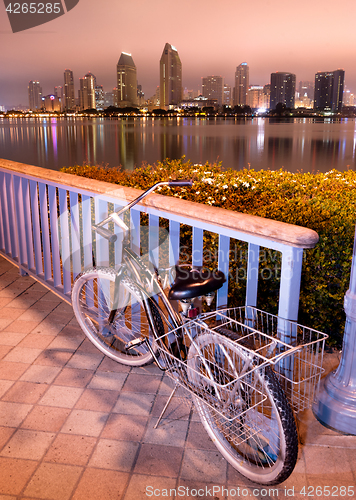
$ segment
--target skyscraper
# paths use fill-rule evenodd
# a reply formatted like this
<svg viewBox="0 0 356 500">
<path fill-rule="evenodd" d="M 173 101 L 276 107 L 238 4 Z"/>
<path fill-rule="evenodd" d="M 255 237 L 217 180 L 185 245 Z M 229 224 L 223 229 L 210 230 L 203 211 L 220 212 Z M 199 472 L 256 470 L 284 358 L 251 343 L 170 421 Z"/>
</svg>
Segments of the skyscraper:
<svg viewBox="0 0 356 500">
<path fill-rule="evenodd" d="M 66 69 L 64 72 L 64 76 L 63 99 L 63 103 L 62 105 L 64 110 L 68 110 L 66 111 L 73 110 L 75 107 L 75 91 L 74 84 L 73 73 L 70 69 Z"/>
<path fill-rule="evenodd" d="M 176 48 L 168 43 L 166 43 L 160 60 L 160 107 L 164 109 L 172 105 L 177 105 L 182 99 L 183 92 L 182 85 L 182 65 Z"/>
<path fill-rule="evenodd" d="M 234 105 L 247 105 L 248 103 L 249 76 L 249 67 L 246 62 L 242 62 L 236 69 L 235 74 L 234 101 Z"/>
<path fill-rule="evenodd" d="M 221 106 L 224 101 L 224 81 L 223 77 L 219 76 L 215 76 L 211 76 L 203 77 L 202 80 L 202 95 L 209 99 L 216 99 L 217 103 Z"/>
<path fill-rule="evenodd" d="M 270 107 L 271 109 L 275 109 L 278 103 L 285 104 L 287 108 L 294 108 L 295 102 L 296 79 L 296 75 L 294 74 L 282 72 L 271 73 Z"/>
<path fill-rule="evenodd" d="M 314 108 L 318 110 L 329 110 L 333 112 L 340 112 L 342 108 L 344 81 L 344 77 L 345 73 L 344 70 L 339 69 L 332 72 L 320 72 L 316 73 L 315 78 L 314 104 Z"/>
<path fill-rule="evenodd" d="M 131 54 L 126 53 L 122 52 L 117 65 L 117 98 L 119 107 L 132 106 L 137 106 L 137 72 L 136 67 Z"/>
<path fill-rule="evenodd" d="M 104 93 L 103 86 L 101 85 L 97 85 L 94 90 L 95 92 L 95 97 L 96 109 L 99 110 L 104 110 Z"/>
<path fill-rule="evenodd" d="M 41 109 L 43 104 L 42 101 L 42 89 L 39 81 L 30 81 L 28 86 L 29 100 L 29 106 L 30 110 L 34 111 L 39 110 Z"/>
<path fill-rule="evenodd" d="M 265 85 L 264 84 L 263 89 L 264 103 L 263 107 L 266 109 L 269 109 L 270 107 L 270 99 L 271 87 L 270 83 Z"/>
<path fill-rule="evenodd" d="M 58 98 L 60 102 L 60 110 L 63 111 L 64 109 L 63 89 L 63 86 L 55 86 L 54 89 L 54 96 L 58 97 Z"/>
<path fill-rule="evenodd" d="M 312 108 L 314 104 L 314 81 L 299 81 L 297 88 L 295 106 L 296 108 L 300 107 L 307 108 Z"/>
<path fill-rule="evenodd" d="M 312 81 L 299 81 L 298 88 L 298 96 L 300 100 L 301 98 L 306 97 L 311 100 L 314 100 L 314 82 Z"/>
<path fill-rule="evenodd" d="M 231 106 L 232 102 L 232 90 L 230 85 L 224 84 L 224 97 L 223 104 L 229 106 Z"/>
<path fill-rule="evenodd" d="M 89 72 L 82 78 L 80 78 L 79 102 L 80 110 L 92 109 L 96 109 L 95 94 L 96 77 Z"/>
</svg>

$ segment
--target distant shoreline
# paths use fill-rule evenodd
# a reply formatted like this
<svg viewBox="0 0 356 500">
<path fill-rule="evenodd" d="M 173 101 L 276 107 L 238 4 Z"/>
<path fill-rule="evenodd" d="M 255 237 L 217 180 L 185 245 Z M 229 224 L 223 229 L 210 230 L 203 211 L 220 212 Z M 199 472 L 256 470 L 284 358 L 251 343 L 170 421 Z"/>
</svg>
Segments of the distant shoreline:
<svg viewBox="0 0 356 500">
<path fill-rule="evenodd" d="M 113 114 L 97 113 L 75 113 L 71 114 L 53 113 L 41 113 L 37 114 L 33 113 L 9 112 L 5 113 L 0 113 L 0 119 L 22 118 L 26 119 L 30 118 L 37 119 L 56 118 L 74 120 L 72 119 L 93 118 L 118 119 L 137 118 L 142 119 L 153 118 L 174 118 L 207 119 L 223 119 L 241 121 L 252 120 L 258 118 L 262 118 L 268 120 L 284 122 L 289 122 L 295 120 L 311 119 L 317 122 L 332 121 L 339 121 L 345 119 L 356 119 L 356 112 L 352 114 L 322 115 L 316 115 L 315 113 L 303 114 L 293 114 L 285 116 L 257 114 L 247 115 L 214 114 L 198 113 L 193 114 L 185 113 L 168 113 L 164 114 L 154 113 L 117 113 Z"/>
</svg>

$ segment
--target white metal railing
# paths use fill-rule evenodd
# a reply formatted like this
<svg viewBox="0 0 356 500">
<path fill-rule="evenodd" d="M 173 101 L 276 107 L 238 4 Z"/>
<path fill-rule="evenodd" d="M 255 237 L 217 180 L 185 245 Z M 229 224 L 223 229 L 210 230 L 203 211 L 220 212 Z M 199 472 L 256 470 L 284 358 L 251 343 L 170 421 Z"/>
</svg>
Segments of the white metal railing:
<svg viewBox="0 0 356 500">
<path fill-rule="evenodd" d="M 105 218 L 109 209 L 121 207 L 136 197 L 141 191 L 115 185 L 0 159 L 0 253 L 19 267 L 21 272 L 29 274 L 69 302 L 72 283 L 76 275 L 91 264 L 94 250 L 98 264 L 108 263 L 111 258 L 112 265 L 119 265 L 121 257 L 118 244 L 113 251 L 105 239 L 97 235 L 93 243 L 91 224 Z M 230 243 L 232 238 L 248 244 L 248 256 L 246 272 L 246 305 L 256 306 L 257 300 L 260 247 L 281 253 L 281 265 L 278 316 L 291 320 L 297 320 L 301 274 L 304 248 L 313 248 L 318 240 L 318 234 L 309 229 L 165 196 L 153 194 L 131 210 L 132 244 L 140 249 L 140 212 L 148 213 L 150 229 L 159 228 L 161 217 L 169 222 L 169 246 L 168 255 L 169 265 L 175 264 L 179 256 L 182 224 L 192 228 L 192 248 L 193 264 L 198 265 L 203 263 L 204 241 L 204 230 L 214 233 L 218 239 L 218 267 L 228 275 L 230 266 Z M 151 258 L 161 259 L 157 231 L 150 230 L 148 244 Z M 226 306 L 229 283 L 218 291 L 217 306 Z"/>
</svg>

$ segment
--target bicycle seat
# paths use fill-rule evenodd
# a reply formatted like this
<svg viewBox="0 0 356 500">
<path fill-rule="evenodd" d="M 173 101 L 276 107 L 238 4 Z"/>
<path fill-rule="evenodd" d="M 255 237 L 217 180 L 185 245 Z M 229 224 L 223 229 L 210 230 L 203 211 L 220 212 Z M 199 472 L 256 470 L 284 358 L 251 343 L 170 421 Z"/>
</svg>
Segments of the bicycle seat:
<svg viewBox="0 0 356 500">
<path fill-rule="evenodd" d="M 176 276 L 168 294 L 169 299 L 175 300 L 190 299 L 215 291 L 222 287 L 226 280 L 224 273 L 218 270 L 214 271 L 203 269 L 194 268 L 194 269 L 176 266 Z"/>
</svg>

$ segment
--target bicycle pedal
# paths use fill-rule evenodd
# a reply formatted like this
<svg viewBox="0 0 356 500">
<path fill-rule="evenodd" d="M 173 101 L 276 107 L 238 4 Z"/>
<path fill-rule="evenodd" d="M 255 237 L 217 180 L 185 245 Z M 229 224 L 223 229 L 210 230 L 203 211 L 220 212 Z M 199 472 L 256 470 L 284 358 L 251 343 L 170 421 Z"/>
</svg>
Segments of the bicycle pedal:
<svg viewBox="0 0 356 500">
<path fill-rule="evenodd" d="M 146 342 L 146 338 L 142 337 L 140 338 L 138 338 L 134 339 L 126 344 L 125 343 L 125 348 L 126 350 L 130 350 L 131 349 L 139 346 Z"/>
</svg>

